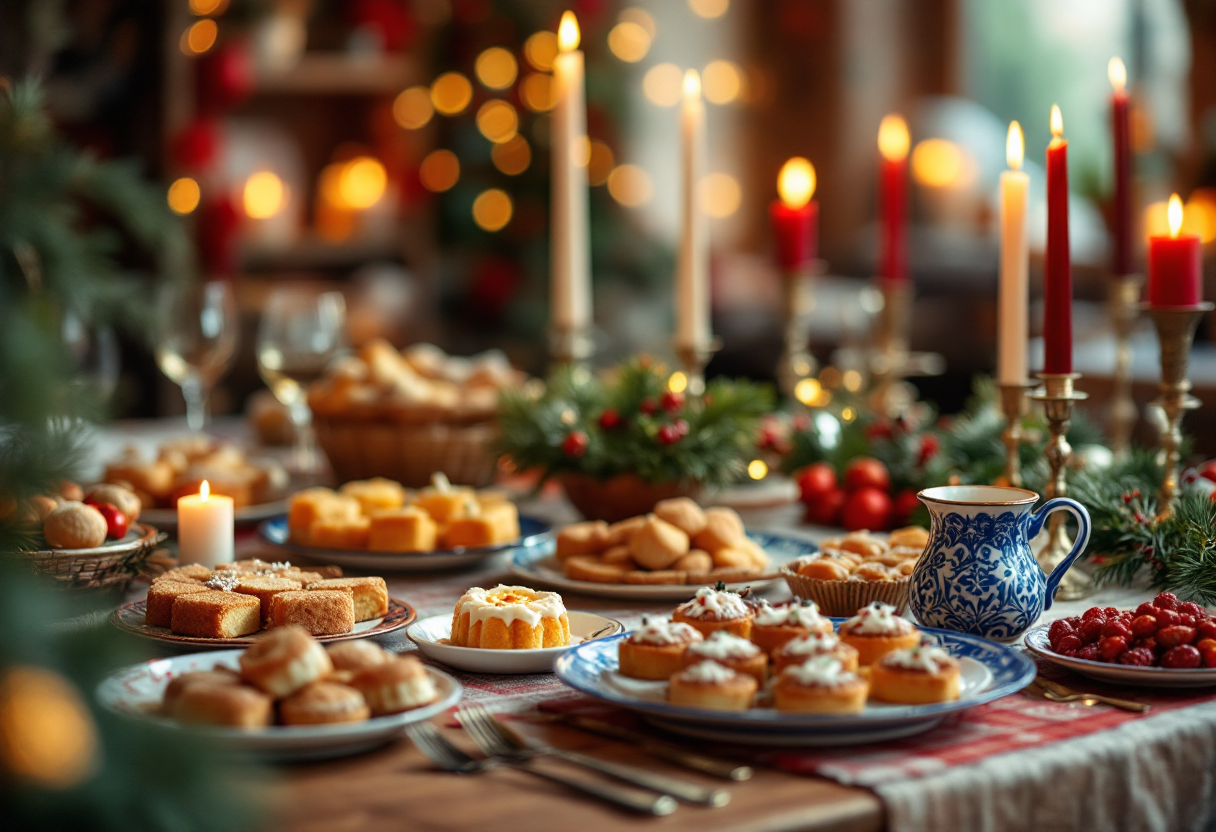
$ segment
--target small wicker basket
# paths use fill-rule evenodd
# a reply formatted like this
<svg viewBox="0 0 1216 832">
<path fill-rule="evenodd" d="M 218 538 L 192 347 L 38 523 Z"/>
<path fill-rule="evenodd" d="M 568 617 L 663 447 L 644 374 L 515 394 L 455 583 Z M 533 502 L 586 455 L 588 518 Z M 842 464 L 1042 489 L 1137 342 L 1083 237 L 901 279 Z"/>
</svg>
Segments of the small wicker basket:
<svg viewBox="0 0 1216 832">
<path fill-rule="evenodd" d="M 27 560 L 35 574 L 47 578 L 57 588 L 65 591 L 120 595 L 124 593 L 132 580 L 140 573 L 149 557 L 167 536 L 151 526 L 136 523 L 131 530 L 139 537 L 94 548 L 77 550 L 48 550 L 20 552 L 15 556 Z"/>
<path fill-rule="evenodd" d="M 382 476 L 395 480 L 410 488 L 427 486 L 435 472 L 443 472 L 453 484 L 483 487 L 492 484 L 496 478 L 498 457 L 495 451 L 497 428 L 494 421 L 463 423 L 436 421 L 405 423 L 318 418 L 315 422 L 316 436 L 340 482 Z"/>
<path fill-rule="evenodd" d="M 835 617 L 851 617 L 860 609 L 875 601 L 879 601 L 895 607 L 899 615 L 906 610 L 910 578 L 904 577 L 896 581 L 827 580 L 804 577 L 797 573 L 798 560 L 780 566 L 779 574 L 784 577 L 791 591 L 796 597 L 814 601 L 822 614 Z"/>
</svg>

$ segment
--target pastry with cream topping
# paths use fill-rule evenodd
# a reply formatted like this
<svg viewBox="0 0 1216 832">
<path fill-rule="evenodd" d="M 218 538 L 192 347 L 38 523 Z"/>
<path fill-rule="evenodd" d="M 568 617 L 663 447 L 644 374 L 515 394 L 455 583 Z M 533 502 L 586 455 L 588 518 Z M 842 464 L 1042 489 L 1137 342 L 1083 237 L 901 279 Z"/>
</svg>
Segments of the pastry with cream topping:
<svg viewBox="0 0 1216 832">
<path fill-rule="evenodd" d="M 960 663 L 944 649 L 930 646 L 918 646 L 888 653 L 871 668 L 871 694 L 874 699 L 892 703 L 913 705 L 930 704 L 955 700 L 960 697 Z"/>
<path fill-rule="evenodd" d="M 690 666 L 670 678 L 668 688 L 668 701 L 673 704 L 702 709 L 724 711 L 746 711 L 751 707 L 758 687 L 756 679 L 751 675 L 738 672 L 717 662 L 706 660 Z"/>
<path fill-rule="evenodd" d="M 773 685 L 774 706 L 780 711 L 829 714 L 858 713 L 864 710 L 870 684 L 858 674 L 845 669 L 838 660 L 828 655 L 813 657 L 804 663 L 789 665 L 783 669 Z"/>
<path fill-rule="evenodd" d="M 708 637 L 718 630 L 725 630 L 742 638 L 749 638 L 753 621 L 753 611 L 738 593 L 727 591 L 724 584 L 720 583 L 714 588 L 706 587 L 699 588 L 693 598 L 677 607 L 673 615 L 673 621 L 687 623 L 700 631 L 703 636 Z"/>
<path fill-rule="evenodd" d="M 736 636 L 725 630 L 717 630 L 708 639 L 689 644 L 685 651 L 683 662 L 686 667 L 707 660 L 714 661 L 738 672 L 753 676 L 762 686 L 767 678 L 768 656 L 761 648 L 751 641 Z"/>
<path fill-rule="evenodd" d="M 810 659 L 823 656 L 832 657 L 841 663 L 845 670 L 856 671 L 859 665 L 857 649 L 848 644 L 843 643 L 835 633 L 830 631 L 826 633 L 813 633 L 793 639 L 772 653 L 772 670 L 775 675 L 783 671 L 787 666 L 804 663 Z"/>
<path fill-rule="evenodd" d="M 793 639 L 812 633 L 831 633 L 833 629 L 832 621 L 820 615 L 817 604 L 813 601 L 796 599 L 791 602 L 774 606 L 764 602 L 756 609 L 750 638 L 764 653 L 771 653 Z"/>
<path fill-rule="evenodd" d="M 682 669 L 684 656 L 687 646 L 703 641 L 701 632 L 688 624 L 659 619 L 644 617 L 640 627 L 618 643 L 619 673 L 630 678 L 661 681 L 668 679 Z"/>
<path fill-rule="evenodd" d="M 861 666 L 875 665 L 884 655 L 893 651 L 913 648 L 920 643 L 920 632 L 912 623 L 896 615 L 896 607 L 878 602 L 874 602 L 858 611 L 856 615 L 840 625 L 839 632 L 841 640 L 857 649 Z"/>
<path fill-rule="evenodd" d="M 534 649 L 566 646 L 571 644 L 568 617 L 560 595 L 554 592 L 533 590 L 525 587 L 500 585 L 491 590 L 475 587 L 468 590 L 457 602 L 453 615 L 450 642 L 456 646 L 496 649 Z"/>
</svg>

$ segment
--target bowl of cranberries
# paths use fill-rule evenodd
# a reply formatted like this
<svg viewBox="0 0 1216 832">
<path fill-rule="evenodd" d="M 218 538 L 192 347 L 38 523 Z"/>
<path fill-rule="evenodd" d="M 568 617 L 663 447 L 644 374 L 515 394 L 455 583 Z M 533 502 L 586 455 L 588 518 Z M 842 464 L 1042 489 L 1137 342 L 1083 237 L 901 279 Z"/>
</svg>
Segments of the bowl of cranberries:
<svg viewBox="0 0 1216 832">
<path fill-rule="evenodd" d="M 1081 615 L 1063 619 L 1033 628 L 1025 636 L 1025 644 L 1033 652 L 1092 678 L 1119 683 L 1179 687 L 1216 685 L 1216 618 L 1194 602 L 1181 602 L 1171 593 L 1161 593 L 1153 601 L 1143 603 L 1133 610 L 1093 607 Z"/>
</svg>

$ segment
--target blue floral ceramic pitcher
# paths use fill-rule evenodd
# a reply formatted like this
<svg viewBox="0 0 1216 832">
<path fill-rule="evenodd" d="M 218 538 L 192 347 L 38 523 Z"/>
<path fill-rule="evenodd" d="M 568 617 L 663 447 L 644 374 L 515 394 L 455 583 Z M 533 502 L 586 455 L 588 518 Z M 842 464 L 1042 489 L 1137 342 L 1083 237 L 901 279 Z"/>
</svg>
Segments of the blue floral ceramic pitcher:
<svg viewBox="0 0 1216 832">
<path fill-rule="evenodd" d="M 951 486 L 926 489 L 917 495 L 931 513 L 930 539 L 910 578 L 909 607 L 918 620 L 927 626 L 958 631 L 1002 641 L 1017 638 L 1034 625 L 1044 609 L 1049 608 L 1062 577 L 1087 546 L 1091 524 L 1087 510 L 1073 499 L 1061 498 L 1048 500 L 1036 514 L 1031 511 L 1039 495 L 1023 489 L 988 486 Z M 1066 509 L 1076 517 L 1080 529 L 1071 552 L 1048 576 L 1043 573 L 1028 544 L 1040 531 L 1050 512 Z"/>
</svg>

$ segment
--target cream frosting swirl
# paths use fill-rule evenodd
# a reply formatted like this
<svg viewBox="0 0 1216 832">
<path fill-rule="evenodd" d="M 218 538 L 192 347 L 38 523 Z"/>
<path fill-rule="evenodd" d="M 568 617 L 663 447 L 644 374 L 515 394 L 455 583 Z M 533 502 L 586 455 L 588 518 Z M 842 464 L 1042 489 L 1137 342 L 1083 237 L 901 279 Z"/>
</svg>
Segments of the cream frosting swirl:
<svg viewBox="0 0 1216 832">
<path fill-rule="evenodd" d="M 910 633 L 913 629 L 913 624 L 895 615 L 896 607 L 876 601 L 858 612 L 858 614 L 844 622 L 840 628 L 842 633 L 864 635 L 896 635 Z"/>
<path fill-rule="evenodd" d="M 893 651 L 882 658 L 882 664 L 888 666 L 931 673 L 936 673 L 956 664 L 956 660 L 944 649 L 937 647 L 918 646 L 914 648 Z"/>
<path fill-rule="evenodd" d="M 800 664 L 791 665 L 782 670 L 782 675 L 789 676 L 799 683 L 808 686 L 815 686 L 834 687 L 855 682 L 859 677 L 854 673 L 845 670 L 841 662 L 834 657 L 825 655 L 812 658 Z"/>
<path fill-rule="evenodd" d="M 642 626 L 629 637 L 632 643 L 660 646 L 666 646 L 699 642 L 703 640 L 702 634 L 690 625 L 682 622 L 675 622 L 665 619 L 656 620 L 644 617 L 642 621 Z"/>
<path fill-rule="evenodd" d="M 708 640 L 699 643 L 689 644 L 688 651 L 693 654 L 715 660 L 746 659 L 754 657 L 760 653 L 760 648 L 750 641 L 723 630 L 719 630 L 711 634 Z"/>
<path fill-rule="evenodd" d="M 793 656 L 815 656 L 833 653 L 842 644 L 836 633 L 813 633 L 793 639 L 785 644 L 781 649 L 781 654 Z"/>
<path fill-rule="evenodd" d="M 738 675 L 736 671 L 714 661 L 706 660 L 686 668 L 681 675 L 685 680 L 698 683 L 723 683 L 731 680 Z"/>
<path fill-rule="evenodd" d="M 813 601 L 806 600 L 799 603 L 793 603 L 776 606 L 772 606 L 766 602 L 756 613 L 754 624 L 762 626 L 785 626 L 802 627 L 810 629 L 822 628 L 826 620 L 820 615 L 817 605 Z"/>
<path fill-rule="evenodd" d="M 678 607 L 677 610 L 689 618 L 716 618 L 720 621 L 745 617 L 750 614 L 747 605 L 737 593 L 716 590 L 708 586 L 698 589 L 694 598 Z"/>
</svg>

